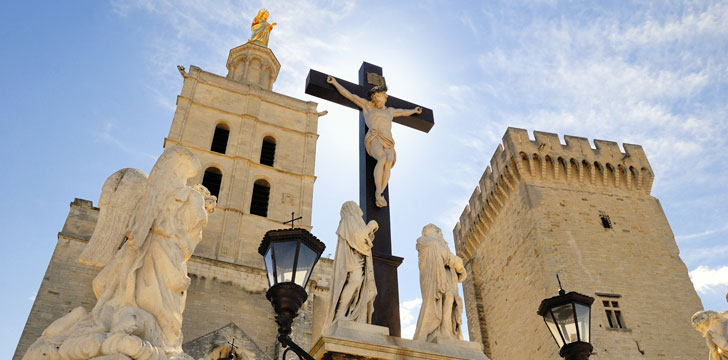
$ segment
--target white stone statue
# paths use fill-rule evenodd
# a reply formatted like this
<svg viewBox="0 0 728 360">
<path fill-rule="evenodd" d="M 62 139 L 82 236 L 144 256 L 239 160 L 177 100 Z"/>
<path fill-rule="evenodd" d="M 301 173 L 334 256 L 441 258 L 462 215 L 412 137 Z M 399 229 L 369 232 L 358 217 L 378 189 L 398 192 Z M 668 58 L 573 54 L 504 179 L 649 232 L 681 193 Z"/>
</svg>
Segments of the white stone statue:
<svg viewBox="0 0 728 360">
<path fill-rule="evenodd" d="M 710 310 L 703 310 L 694 314 L 691 319 L 693 327 L 706 339 L 706 343 L 710 351 L 709 360 L 728 360 L 728 311 L 718 312 Z"/>
<path fill-rule="evenodd" d="M 447 243 L 444 239 L 440 228 L 431 223 L 423 227 L 422 236 L 417 239 L 416 246 L 418 250 L 422 304 L 413 340 L 423 340 L 432 342 L 436 337 L 445 338 L 463 339 L 461 327 L 463 304 L 458 292 L 458 283 L 465 280 L 466 274 L 462 259 L 451 252 Z"/>
<path fill-rule="evenodd" d="M 406 116 L 422 113 L 422 108 L 418 107 L 414 109 L 398 109 L 385 106 L 387 99 L 387 88 L 383 86 L 375 86 L 369 92 L 371 102 L 351 93 L 339 84 L 333 76 L 327 76 L 327 83 L 332 84 L 340 94 L 351 101 L 362 109 L 366 125 L 368 130 L 365 136 L 365 144 L 368 155 L 377 160 L 373 175 L 376 187 L 375 201 L 378 207 L 384 207 L 388 205 L 382 194 L 387 186 L 390 175 L 390 171 L 396 161 L 396 153 L 394 147 L 394 141 L 391 131 L 393 117 Z"/>
<path fill-rule="evenodd" d="M 148 178 L 139 170 L 123 169 L 109 177 L 102 188 L 99 218 L 91 240 L 79 259 L 83 263 L 104 267 L 93 281 L 93 289 L 98 301 L 90 313 L 81 306 L 51 324 L 25 354 L 23 360 L 48 359 L 76 360 L 87 359 L 147 359 L 151 360 L 192 359 L 183 353 L 181 325 L 189 279 L 186 264 L 202 236 L 202 231 L 217 200 L 201 185 L 187 186 L 187 180 L 199 173 L 201 166 L 194 154 L 180 145 L 165 150 L 154 166 Z"/>
<path fill-rule="evenodd" d="M 365 225 L 362 211 L 355 201 L 347 201 L 341 207 L 341 219 L 337 231 L 338 239 L 334 262 L 334 271 L 332 279 L 331 298 L 325 327 L 329 326 L 336 320 L 347 320 L 370 324 L 373 311 L 374 300 L 377 294 L 374 275 L 371 249 L 373 245 L 374 233 L 378 228 L 377 222 L 373 220 Z"/>
</svg>

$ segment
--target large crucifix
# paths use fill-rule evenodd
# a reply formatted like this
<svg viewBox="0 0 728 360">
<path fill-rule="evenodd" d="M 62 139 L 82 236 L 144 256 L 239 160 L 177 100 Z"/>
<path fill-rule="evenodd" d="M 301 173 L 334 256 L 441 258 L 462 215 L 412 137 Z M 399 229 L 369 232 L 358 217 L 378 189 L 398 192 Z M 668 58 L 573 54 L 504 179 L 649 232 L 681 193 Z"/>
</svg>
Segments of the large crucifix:
<svg viewBox="0 0 728 360">
<path fill-rule="evenodd" d="M 388 187 L 389 170 L 394 162 L 394 143 L 391 137 L 391 122 L 383 125 L 376 121 L 390 116 L 392 121 L 428 133 L 434 124 L 433 111 L 410 102 L 386 95 L 386 86 L 381 67 L 364 62 L 359 70 L 359 85 L 351 83 L 311 69 L 306 80 L 306 93 L 355 109 L 360 110 L 360 129 L 359 134 L 360 196 L 359 203 L 365 216 L 365 221 L 376 220 L 379 226 L 372 250 L 373 254 L 375 279 L 378 294 L 374 304 L 373 324 L 388 327 L 391 336 L 401 336 L 399 308 L 397 269 L 403 258 L 392 255 Z M 373 106 L 390 113 L 371 114 Z M 367 126 L 367 116 L 373 127 L 372 132 Z"/>
</svg>

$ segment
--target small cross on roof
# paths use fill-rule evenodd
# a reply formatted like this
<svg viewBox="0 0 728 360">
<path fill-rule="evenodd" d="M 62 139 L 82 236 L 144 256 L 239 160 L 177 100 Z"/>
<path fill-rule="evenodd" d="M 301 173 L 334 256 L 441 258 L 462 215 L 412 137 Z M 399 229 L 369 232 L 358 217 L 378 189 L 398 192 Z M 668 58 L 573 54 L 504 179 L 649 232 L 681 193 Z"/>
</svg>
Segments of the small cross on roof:
<svg viewBox="0 0 728 360">
<path fill-rule="evenodd" d="M 296 220 L 300 220 L 303 218 L 300 216 L 294 219 L 294 212 L 291 212 L 291 220 L 283 222 L 283 224 L 287 224 L 290 223 L 291 225 L 291 229 L 295 228 L 294 227 L 294 223 Z"/>
</svg>

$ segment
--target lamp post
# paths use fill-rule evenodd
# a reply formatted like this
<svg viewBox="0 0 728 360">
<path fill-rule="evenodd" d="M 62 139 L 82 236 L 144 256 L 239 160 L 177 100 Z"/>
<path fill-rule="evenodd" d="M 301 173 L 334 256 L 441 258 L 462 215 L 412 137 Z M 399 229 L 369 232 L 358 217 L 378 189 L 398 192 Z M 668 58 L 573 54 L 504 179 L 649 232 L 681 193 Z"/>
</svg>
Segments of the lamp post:
<svg viewBox="0 0 728 360">
<path fill-rule="evenodd" d="M 590 332 L 591 308 L 594 298 L 574 292 L 566 293 L 562 288 L 559 280 L 559 295 L 542 301 L 538 310 L 538 315 L 542 316 L 549 330 L 560 349 L 559 355 L 566 360 L 587 360 L 591 354 L 593 347 L 590 343 Z"/>
<path fill-rule="evenodd" d="M 266 233 L 257 251 L 264 257 L 269 286 L 266 296 L 271 303 L 276 313 L 276 322 L 278 326 L 278 340 L 286 349 L 283 354 L 284 359 L 287 352 L 291 350 L 297 354 L 300 359 L 314 360 L 307 352 L 294 343 L 290 337 L 292 320 L 296 317 L 300 307 L 307 298 L 306 287 L 313 269 L 325 247 L 323 243 L 305 229 L 297 228 L 271 230 Z"/>
</svg>

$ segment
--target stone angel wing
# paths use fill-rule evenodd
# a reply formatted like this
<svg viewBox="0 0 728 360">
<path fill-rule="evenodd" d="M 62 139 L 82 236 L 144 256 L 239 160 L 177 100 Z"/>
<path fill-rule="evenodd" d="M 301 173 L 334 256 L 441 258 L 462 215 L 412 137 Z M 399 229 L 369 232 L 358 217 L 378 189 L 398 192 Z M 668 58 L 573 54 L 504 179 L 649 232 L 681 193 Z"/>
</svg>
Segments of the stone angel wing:
<svg viewBox="0 0 728 360">
<path fill-rule="evenodd" d="M 90 240 L 79 257 L 79 261 L 86 265 L 100 267 L 106 266 L 124 241 L 124 235 L 135 208 L 145 192 L 148 176 L 143 172 L 137 169 L 126 168 L 113 173 L 104 183 L 98 205 L 100 209 L 98 220 Z"/>
</svg>

